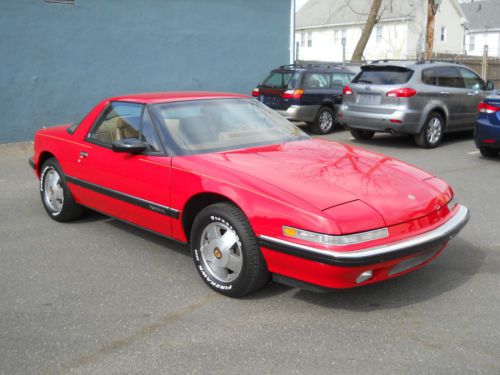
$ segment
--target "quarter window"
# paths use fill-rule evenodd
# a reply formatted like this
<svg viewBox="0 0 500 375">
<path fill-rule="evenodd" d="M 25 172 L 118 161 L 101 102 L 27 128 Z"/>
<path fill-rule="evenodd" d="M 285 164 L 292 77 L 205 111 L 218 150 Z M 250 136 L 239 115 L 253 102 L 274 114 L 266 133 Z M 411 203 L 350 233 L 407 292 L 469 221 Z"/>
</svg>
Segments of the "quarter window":
<svg viewBox="0 0 500 375">
<path fill-rule="evenodd" d="M 330 75 L 326 73 L 308 73 L 310 74 L 306 74 L 305 78 L 304 87 L 307 89 L 319 89 L 328 88 L 330 84 Z"/>
</svg>

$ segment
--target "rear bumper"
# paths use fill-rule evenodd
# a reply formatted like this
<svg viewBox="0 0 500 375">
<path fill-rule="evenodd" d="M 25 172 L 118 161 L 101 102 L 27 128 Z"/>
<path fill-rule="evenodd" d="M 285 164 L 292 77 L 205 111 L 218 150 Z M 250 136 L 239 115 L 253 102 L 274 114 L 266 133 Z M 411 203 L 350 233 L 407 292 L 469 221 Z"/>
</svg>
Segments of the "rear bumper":
<svg viewBox="0 0 500 375">
<path fill-rule="evenodd" d="M 496 125 L 492 125 L 487 122 L 478 121 L 475 129 L 474 136 L 474 140 L 477 147 L 486 147 L 500 149 L 500 126 Z"/>
<path fill-rule="evenodd" d="M 264 257 L 273 264 L 286 263 L 286 266 L 271 271 L 290 277 L 296 277 L 303 281 L 329 288 L 347 288 L 383 280 L 409 272 L 422 266 L 439 254 L 449 240 L 458 234 L 468 221 L 470 216 L 469 210 L 464 206 L 458 205 L 452 217 L 438 227 L 413 237 L 379 246 L 365 248 L 360 250 L 345 252 L 334 251 L 296 244 L 292 242 L 266 236 L 259 236 L 260 244 L 263 248 Z M 362 272 L 372 271 L 373 277 L 362 282 L 357 281 Z M 292 274 L 295 268 L 297 275 Z"/>
<path fill-rule="evenodd" d="M 320 106 L 318 105 L 291 105 L 288 109 L 284 110 L 274 110 L 285 118 L 291 121 L 302 122 L 312 122 L 315 120 L 316 114 Z"/>
<path fill-rule="evenodd" d="M 339 117 L 341 122 L 349 128 L 368 130 L 379 132 L 387 132 L 391 130 L 397 133 L 412 134 L 418 134 L 420 130 L 420 125 L 422 116 L 422 112 L 406 109 L 402 109 L 388 110 L 383 113 L 379 113 L 368 111 L 361 111 L 351 107 L 349 104 L 342 104 L 339 109 Z"/>
</svg>

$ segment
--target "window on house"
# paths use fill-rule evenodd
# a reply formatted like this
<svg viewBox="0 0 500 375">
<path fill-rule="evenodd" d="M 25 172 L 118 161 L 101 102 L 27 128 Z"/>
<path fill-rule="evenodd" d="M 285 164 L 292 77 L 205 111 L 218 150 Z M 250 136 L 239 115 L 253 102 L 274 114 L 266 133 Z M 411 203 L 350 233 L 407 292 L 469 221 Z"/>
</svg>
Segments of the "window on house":
<svg viewBox="0 0 500 375">
<path fill-rule="evenodd" d="M 470 37 L 469 35 L 469 50 L 471 51 L 475 50 L 475 36 L 471 35 Z"/>
<path fill-rule="evenodd" d="M 312 32 L 308 32 L 307 35 L 307 47 L 312 47 Z"/>
<path fill-rule="evenodd" d="M 340 43 L 340 30 L 336 30 L 335 32 L 334 30 L 334 43 L 335 45 L 339 45 Z"/>
<path fill-rule="evenodd" d="M 440 37 L 440 41 L 443 42 L 446 40 L 446 27 L 441 27 Z"/>
<path fill-rule="evenodd" d="M 305 32 L 301 32 L 300 45 L 301 47 L 305 47 Z"/>
<path fill-rule="evenodd" d="M 341 44 L 345 43 L 346 39 L 346 30 L 342 30 Z"/>
<path fill-rule="evenodd" d="M 377 26 L 376 29 L 376 43 L 381 43 L 382 41 L 382 28 L 381 26 Z"/>
</svg>

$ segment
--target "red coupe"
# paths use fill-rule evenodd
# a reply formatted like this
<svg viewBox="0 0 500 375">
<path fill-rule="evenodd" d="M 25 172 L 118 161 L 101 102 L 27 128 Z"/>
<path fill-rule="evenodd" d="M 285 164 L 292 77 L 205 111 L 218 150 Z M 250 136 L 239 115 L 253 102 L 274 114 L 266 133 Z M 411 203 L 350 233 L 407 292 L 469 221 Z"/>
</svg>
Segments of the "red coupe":
<svg viewBox="0 0 500 375">
<path fill-rule="evenodd" d="M 57 221 L 68 221 L 81 216 L 83 206 L 190 245 L 196 269 L 208 286 L 225 295 L 239 297 L 255 291 L 265 285 L 271 278 L 292 285 L 312 285 L 324 288 L 348 288 L 377 282 L 413 271 L 435 258 L 468 221 L 469 209 L 454 202 L 451 186 L 432 175 L 400 161 L 353 146 L 311 138 L 289 122 L 256 100 L 243 95 L 193 92 L 177 92 L 121 96 L 102 101 L 79 123 L 43 128 L 35 133 L 34 156 L 30 161 L 40 182 L 41 199 L 48 214 Z"/>
</svg>

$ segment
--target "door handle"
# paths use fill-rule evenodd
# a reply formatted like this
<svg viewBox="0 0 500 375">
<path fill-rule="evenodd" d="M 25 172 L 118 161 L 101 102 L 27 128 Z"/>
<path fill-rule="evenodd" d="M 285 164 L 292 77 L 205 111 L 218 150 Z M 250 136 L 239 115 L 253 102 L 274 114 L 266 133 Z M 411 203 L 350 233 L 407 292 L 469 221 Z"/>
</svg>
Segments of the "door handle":
<svg viewBox="0 0 500 375">
<path fill-rule="evenodd" d="M 87 157 L 88 155 L 88 153 L 84 151 L 80 151 L 80 153 L 79 153 L 81 158 Z"/>
<path fill-rule="evenodd" d="M 441 91 L 440 94 L 444 96 L 446 96 L 450 93 L 446 91 L 445 91 Z"/>
<path fill-rule="evenodd" d="M 475 96 L 476 93 L 474 92 L 468 92 L 467 95 L 470 96 Z"/>
</svg>

